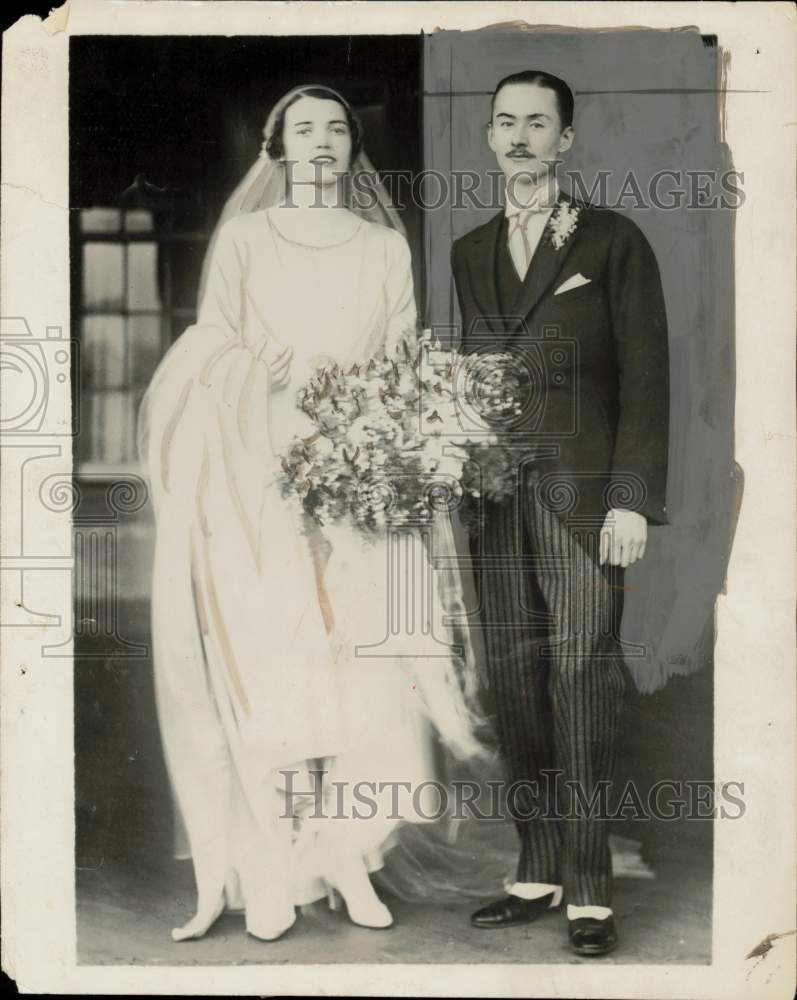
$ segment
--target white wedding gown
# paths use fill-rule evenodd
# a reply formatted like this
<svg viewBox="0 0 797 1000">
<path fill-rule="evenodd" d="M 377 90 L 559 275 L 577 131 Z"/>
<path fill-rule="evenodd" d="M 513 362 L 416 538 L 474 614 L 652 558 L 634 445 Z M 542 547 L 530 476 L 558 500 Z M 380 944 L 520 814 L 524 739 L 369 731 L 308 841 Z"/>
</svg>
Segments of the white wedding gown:
<svg viewBox="0 0 797 1000">
<path fill-rule="evenodd" d="M 432 731 L 464 757 L 475 747 L 440 629 L 441 611 L 424 547 L 414 545 L 411 577 L 393 568 L 393 580 L 428 596 L 428 616 L 411 629 L 389 630 L 388 544 L 366 544 L 354 529 L 338 524 L 309 532 L 295 501 L 282 498 L 278 482 L 279 454 L 293 435 L 313 430 L 296 405 L 296 391 L 323 358 L 349 365 L 389 349 L 416 321 L 408 244 L 398 232 L 349 215 L 346 235 L 323 247 L 285 236 L 285 209 L 269 209 L 234 218 L 222 227 L 214 247 L 198 321 L 182 335 L 161 362 L 142 405 L 139 428 L 140 451 L 151 481 L 157 528 L 152 609 L 156 695 L 167 766 L 190 844 L 198 891 L 197 911 L 175 938 L 202 936 L 225 907 L 245 909 L 247 930 L 268 939 L 292 924 L 296 906 L 324 896 L 329 836 L 355 843 L 370 871 L 378 868 L 400 820 L 384 782 L 410 782 L 413 789 L 433 776 Z M 272 391 L 267 366 L 256 357 L 283 344 L 293 347 L 288 388 Z M 312 795 L 286 800 L 286 780 L 296 794 L 313 790 L 307 768 L 320 760 L 327 770 L 320 818 Z M 352 819 L 357 781 L 376 804 L 375 816 Z M 400 799 L 399 814 L 420 821 L 409 799 Z M 359 804 L 361 817 L 374 810 Z"/>
</svg>

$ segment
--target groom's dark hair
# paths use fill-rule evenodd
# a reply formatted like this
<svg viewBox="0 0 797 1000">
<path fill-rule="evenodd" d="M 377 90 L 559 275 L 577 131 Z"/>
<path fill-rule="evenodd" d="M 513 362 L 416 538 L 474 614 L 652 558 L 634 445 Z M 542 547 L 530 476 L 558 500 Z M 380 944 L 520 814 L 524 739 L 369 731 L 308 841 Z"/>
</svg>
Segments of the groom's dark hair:
<svg viewBox="0 0 797 1000">
<path fill-rule="evenodd" d="M 528 70 L 509 75 L 501 80 L 497 85 L 493 93 L 491 101 L 491 118 L 496 98 L 502 88 L 511 84 L 530 84 L 553 90 L 556 96 L 562 130 L 573 125 L 574 99 L 573 93 L 568 84 L 559 78 L 543 71 Z"/>
</svg>

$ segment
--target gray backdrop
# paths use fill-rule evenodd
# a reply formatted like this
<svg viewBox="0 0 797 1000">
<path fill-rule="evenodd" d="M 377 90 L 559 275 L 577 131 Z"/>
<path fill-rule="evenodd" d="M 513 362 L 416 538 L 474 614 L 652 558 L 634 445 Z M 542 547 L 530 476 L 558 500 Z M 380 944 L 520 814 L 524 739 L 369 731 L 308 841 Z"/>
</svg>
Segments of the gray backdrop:
<svg viewBox="0 0 797 1000">
<path fill-rule="evenodd" d="M 741 476 L 733 462 L 733 210 L 639 208 L 631 195 L 620 210 L 631 216 L 651 242 L 661 269 L 670 330 L 671 400 L 669 495 L 670 526 L 651 529 L 645 561 L 628 571 L 623 639 L 646 647 L 644 656 L 627 659 L 640 692 L 656 690 L 670 675 L 710 667 L 713 652 L 715 599 L 723 584 L 737 506 L 741 495 Z M 628 172 L 633 171 L 647 203 L 648 180 L 659 170 L 723 170 L 733 166 L 721 136 L 721 53 L 711 38 L 704 39 L 693 30 L 667 31 L 632 30 L 568 32 L 514 29 L 501 31 L 441 32 L 427 37 L 424 54 L 423 113 L 425 168 L 449 175 L 452 170 L 496 171 L 497 163 L 485 140 L 492 89 L 502 76 L 525 69 L 542 69 L 565 79 L 576 93 L 575 142 L 563 168 L 562 187 L 568 188 L 567 172 L 579 172 L 590 189 L 597 171 L 609 170 L 608 205 L 617 200 Z M 425 313 L 427 325 L 459 322 L 449 263 L 451 241 L 495 215 L 496 208 L 454 207 L 449 199 L 442 207 L 426 211 L 425 256 L 427 271 Z M 662 194 L 689 186 L 686 177 L 661 183 Z M 479 190 L 482 202 L 490 196 L 488 184 Z"/>
</svg>

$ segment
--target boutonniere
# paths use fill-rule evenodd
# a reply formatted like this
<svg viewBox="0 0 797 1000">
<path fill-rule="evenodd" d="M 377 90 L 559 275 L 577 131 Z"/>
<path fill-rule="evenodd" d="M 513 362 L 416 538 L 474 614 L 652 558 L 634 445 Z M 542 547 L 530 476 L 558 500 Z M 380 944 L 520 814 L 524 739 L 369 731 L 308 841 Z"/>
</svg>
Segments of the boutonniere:
<svg viewBox="0 0 797 1000">
<path fill-rule="evenodd" d="M 560 250 L 576 229 L 581 208 L 567 201 L 559 201 L 553 211 L 548 221 L 547 228 L 547 237 L 549 241 L 556 250 Z"/>
</svg>

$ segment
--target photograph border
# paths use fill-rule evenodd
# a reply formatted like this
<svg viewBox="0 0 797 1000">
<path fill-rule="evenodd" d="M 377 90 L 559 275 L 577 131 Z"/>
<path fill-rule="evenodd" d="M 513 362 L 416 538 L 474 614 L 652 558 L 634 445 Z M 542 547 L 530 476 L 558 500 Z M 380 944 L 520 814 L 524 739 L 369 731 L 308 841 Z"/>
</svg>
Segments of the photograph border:
<svg viewBox="0 0 797 1000">
<path fill-rule="evenodd" d="M 3 968 L 23 991 L 35 992 L 439 996 L 705 997 L 792 996 L 795 964 L 795 412 L 794 385 L 795 246 L 794 79 L 797 18 L 792 4 L 514 3 L 192 3 L 73 0 L 44 20 L 25 16 L 4 34 L 2 97 L 2 269 L 0 287 L 2 335 L 41 345 L 49 367 L 44 421 L 32 447 L 30 435 L 3 433 L 2 492 L 3 621 L 0 630 L 1 684 Z M 73 690 L 69 656 L 43 656 L 42 647 L 52 642 L 52 617 L 71 622 L 71 527 L 62 510 L 41 502 L 42 482 L 56 474 L 71 482 L 72 466 L 69 360 L 56 361 L 70 341 L 68 37 L 81 34 L 387 34 L 510 26 L 531 30 L 688 29 L 714 35 L 727 55 L 724 136 L 743 179 L 745 201 L 737 210 L 735 231 L 736 351 L 735 456 L 745 475 L 745 489 L 724 592 L 717 598 L 715 664 L 715 781 L 744 781 L 745 816 L 735 822 L 714 823 L 713 957 L 711 966 L 578 964 L 562 965 L 415 965 L 138 967 L 76 965 L 74 862 Z M 20 628 L 19 612 L 35 608 L 34 621 Z"/>
</svg>

